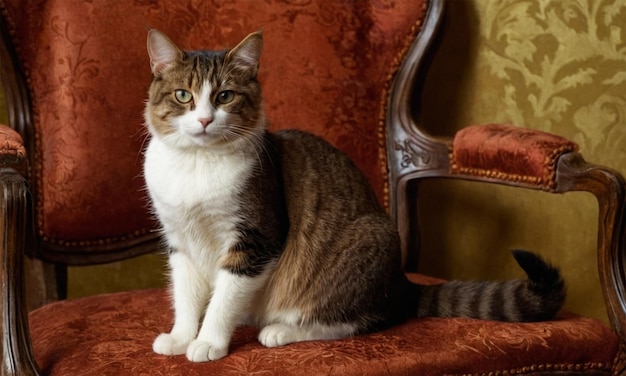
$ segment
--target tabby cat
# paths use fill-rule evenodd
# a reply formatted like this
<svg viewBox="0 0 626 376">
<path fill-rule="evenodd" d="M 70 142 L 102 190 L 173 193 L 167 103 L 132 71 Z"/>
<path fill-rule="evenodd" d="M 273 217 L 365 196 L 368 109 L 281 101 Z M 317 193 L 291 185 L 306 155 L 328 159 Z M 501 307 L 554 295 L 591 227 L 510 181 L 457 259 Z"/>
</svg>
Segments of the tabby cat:
<svg viewBox="0 0 626 376">
<path fill-rule="evenodd" d="M 270 348 L 300 341 L 337 339 L 384 328 L 415 316 L 460 316 L 509 321 L 532 321 L 552 318 L 564 303 L 564 284 L 558 271 L 530 252 L 514 251 L 515 258 L 528 275 L 528 279 L 499 282 L 451 282 L 434 286 L 420 286 L 409 282 L 402 271 L 397 230 L 378 202 L 366 179 L 351 160 L 322 139 L 301 131 L 291 130 L 272 133 L 267 131 L 260 86 L 257 77 L 263 41 L 261 32 L 251 34 L 231 50 L 184 52 L 159 30 L 149 30 L 148 47 L 153 78 L 144 115 L 151 138 L 145 154 L 145 178 L 153 208 L 161 224 L 169 254 L 175 321 L 170 332 L 158 335 L 152 350 L 165 355 L 185 354 L 190 361 L 198 362 L 219 359 L 227 355 L 230 339 L 237 325 L 250 324 L 260 327 L 259 341 Z"/>
</svg>

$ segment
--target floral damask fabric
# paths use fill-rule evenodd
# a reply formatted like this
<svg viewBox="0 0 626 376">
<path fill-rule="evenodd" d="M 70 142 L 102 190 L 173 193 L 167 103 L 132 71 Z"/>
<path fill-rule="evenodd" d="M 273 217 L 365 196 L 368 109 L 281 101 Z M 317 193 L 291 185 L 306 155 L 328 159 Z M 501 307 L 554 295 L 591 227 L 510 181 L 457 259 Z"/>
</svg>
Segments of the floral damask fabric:
<svg viewBox="0 0 626 376">
<path fill-rule="evenodd" d="M 20 135 L 14 130 L 4 125 L 0 124 L 0 164 L 12 164 L 19 163 L 26 158 L 26 154 L 25 149 Z"/>
<path fill-rule="evenodd" d="M 563 153 L 576 151 L 579 147 L 574 143 L 562 137 L 540 131 L 501 124 L 489 124 L 466 127 L 456 133 L 452 146 L 451 159 L 451 172 L 488 177 L 500 180 L 522 182 L 549 190 L 556 188 L 556 161 Z"/>
<path fill-rule="evenodd" d="M 537 323 L 506 323 L 456 318 L 452 319 L 418 318 L 380 332 L 337 341 L 318 341 L 298 343 L 273 349 L 263 347 L 256 339 L 257 329 L 249 327 L 238 328 L 233 338 L 228 356 L 218 361 L 200 364 L 188 362 L 184 356 L 169 357 L 153 354 L 151 344 L 158 333 L 169 329 L 173 318 L 168 293 L 164 290 L 143 290 L 53 303 L 30 313 L 30 319 L 35 357 L 45 375 L 79 375 L 83 376 L 132 375 L 176 375 L 194 376 L 214 374 L 219 375 L 361 375 L 365 374 L 436 375 L 486 374 L 497 371 L 501 374 L 520 374 L 536 372 L 570 370 L 589 371 L 610 371 L 618 350 L 618 336 L 597 320 L 562 313 L 553 321 Z M 412 274 L 415 282 L 432 283 L 437 280 Z"/>
<path fill-rule="evenodd" d="M 48 243 L 70 245 L 105 244 L 116 239 L 140 236 L 154 227 L 147 210 L 141 174 L 141 148 L 146 136 L 143 126 L 142 111 L 151 77 L 145 44 L 147 28 L 159 28 L 184 49 L 221 49 L 233 46 L 249 33 L 263 28 L 265 45 L 260 74 L 271 129 L 296 128 L 307 130 L 322 136 L 347 153 L 366 174 L 382 199 L 385 177 L 382 169 L 379 115 L 385 86 L 393 76 L 391 68 L 417 33 L 425 11 L 424 1 L 405 0 L 347 1 L 308 1 L 280 0 L 255 1 L 141 0 L 112 2 L 101 0 L 90 1 L 2 0 L 0 6 L 8 21 L 21 62 L 27 75 L 34 107 L 36 144 L 33 167 L 36 184 L 39 235 Z"/>
</svg>

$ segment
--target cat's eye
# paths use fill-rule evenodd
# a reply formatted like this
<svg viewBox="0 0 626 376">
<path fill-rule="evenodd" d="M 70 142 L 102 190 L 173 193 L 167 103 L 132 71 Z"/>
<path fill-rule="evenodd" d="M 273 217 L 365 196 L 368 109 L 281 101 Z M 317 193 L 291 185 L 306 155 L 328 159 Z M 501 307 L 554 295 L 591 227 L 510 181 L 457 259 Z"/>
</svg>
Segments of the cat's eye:
<svg viewBox="0 0 626 376">
<path fill-rule="evenodd" d="M 177 101 L 184 104 L 189 103 L 192 99 L 193 97 L 191 93 L 187 91 L 182 89 L 179 89 L 175 91 L 175 97 Z"/>
<path fill-rule="evenodd" d="M 235 97 L 235 93 L 230 90 L 226 90 L 219 93 L 218 94 L 216 100 L 218 104 L 227 104 L 233 101 Z"/>
</svg>

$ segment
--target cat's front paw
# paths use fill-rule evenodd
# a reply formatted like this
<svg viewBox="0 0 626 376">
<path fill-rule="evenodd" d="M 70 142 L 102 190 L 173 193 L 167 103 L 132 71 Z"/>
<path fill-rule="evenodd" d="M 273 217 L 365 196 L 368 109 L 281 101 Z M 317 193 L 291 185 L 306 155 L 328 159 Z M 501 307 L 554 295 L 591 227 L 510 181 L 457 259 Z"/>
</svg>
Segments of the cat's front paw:
<svg viewBox="0 0 626 376">
<path fill-rule="evenodd" d="M 228 347 L 221 347 L 213 345 L 209 342 L 200 340 L 193 340 L 189 345 L 186 352 L 187 359 L 193 362 L 203 362 L 217 360 L 227 355 L 228 351 Z"/>
<path fill-rule="evenodd" d="M 282 346 L 294 342 L 298 340 L 293 329 L 287 325 L 281 324 L 273 324 L 267 326 L 263 328 L 259 334 L 259 340 L 264 346 L 269 347 L 273 347 Z"/>
<path fill-rule="evenodd" d="M 185 353 L 190 341 L 182 338 L 178 336 L 166 333 L 161 333 L 155 340 L 153 343 L 153 351 L 158 354 L 171 356 L 174 355 L 180 355 Z"/>
</svg>

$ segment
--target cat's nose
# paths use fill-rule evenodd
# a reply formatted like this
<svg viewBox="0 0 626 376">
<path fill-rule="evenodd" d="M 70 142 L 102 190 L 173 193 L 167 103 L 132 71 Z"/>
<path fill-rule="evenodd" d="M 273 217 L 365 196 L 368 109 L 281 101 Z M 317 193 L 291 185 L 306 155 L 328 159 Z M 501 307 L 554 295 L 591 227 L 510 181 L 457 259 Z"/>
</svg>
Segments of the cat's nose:
<svg viewBox="0 0 626 376">
<path fill-rule="evenodd" d="M 201 118 L 198 118 L 198 121 L 202 124 L 203 128 L 207 128 L 213 120 L 211 117 L 205 117 Z"/>
</svg>

